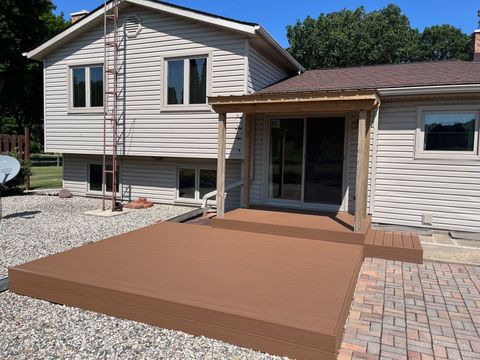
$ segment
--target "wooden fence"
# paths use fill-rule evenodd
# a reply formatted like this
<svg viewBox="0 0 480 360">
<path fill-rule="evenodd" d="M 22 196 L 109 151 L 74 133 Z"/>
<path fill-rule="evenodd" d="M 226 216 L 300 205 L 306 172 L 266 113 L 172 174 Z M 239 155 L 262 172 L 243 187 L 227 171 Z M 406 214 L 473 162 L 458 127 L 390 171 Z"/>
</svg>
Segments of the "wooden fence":
<svg viewBox="0 0 480 360">
<path fill-rule="evenodd" d="M 20 160 L 30 160 L 30 132 L 28 127 L 25 126 L 24 135 L 20 135 L 0 134 L 0 154 L 7 154 L 15 150 L 18 152 L 18 156 Z M 30 183 L 30 178 L 26 176 L 25 181 L 25 186 L 28 191 Z"/>
</svg>

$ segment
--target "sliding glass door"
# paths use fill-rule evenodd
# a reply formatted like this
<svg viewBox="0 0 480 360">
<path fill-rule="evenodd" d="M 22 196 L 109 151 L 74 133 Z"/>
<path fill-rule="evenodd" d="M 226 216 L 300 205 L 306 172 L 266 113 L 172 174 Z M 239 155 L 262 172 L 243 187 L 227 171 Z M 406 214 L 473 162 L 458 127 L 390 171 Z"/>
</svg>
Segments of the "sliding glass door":
<svg viewBox="0 0 480 360">
<path fill-rule="evenodd" d="M 293 118 L 271 119 L 270 124 L 270 136 L 268 198 L 279 203 L 294 204 L 299 206 L 320 204 L 333 205 L 341 205 L 343 198 L 343 183 L 345 118 Z"/>
<path fill-rule="evenodd" d="M 304 130 L 304 119 L 281 119 L 281 120 L 271 120 L 270 145 L 270 157 L 269 194 L 271 198 L 287 200 L 300 201 L 302 197 L 302 181 Z"/>
</svg>

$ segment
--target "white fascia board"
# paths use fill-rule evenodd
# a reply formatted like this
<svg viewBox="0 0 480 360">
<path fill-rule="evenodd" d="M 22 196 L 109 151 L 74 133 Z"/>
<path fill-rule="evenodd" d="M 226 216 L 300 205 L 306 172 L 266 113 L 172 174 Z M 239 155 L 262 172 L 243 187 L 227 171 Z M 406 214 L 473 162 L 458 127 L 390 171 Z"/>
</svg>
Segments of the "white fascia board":
<svg viewBox="0 0 480 360">
<path fill-rule="evenodd" d="M 88 17 L 77 22 L 73 24 L 65 30 L 42 44 L 34 49 L 30 51 L 23 54 L 25 56 L 30 59 L 39 60 L 43 60 L 42 56 L 38 54 L 40 54 L 47 49 L 62 39 L 76 31 L 85 25 L 96 19 L 101 16 L 103 16 L 104 11 L 103 6 L 93 13 L 87 15 Z"/>
<path fill-rule="evenodd" d="M 278 50 L 288 61 L 294 65 L 299 72 L 304 72 L 305 68 L 294 58 L 272 37 L 268 31 L 261 26 L 257 24 L 256 29 L 259 35 L 263 38 L 272 46 Z"/>
<path fill-rule="evenodd" d="M 378 89 L 379 95 L 382 96 L 414 95 L 431 94 L 459 93 L 465 93 L 480 92 L 480 84 L 465 84 L 463 85 L 449 85 L 427 86 L 406 87 L 394 88 L 382 88 Z"/>
<path fill-rule="evenodd" d="M 157 10 L 198 21 L 225 28 L 242 33 L 246 35 L 256 35 L 256 27 L 252 25 L 244 24 L 212 16 L 206 14 L 202 14 L 186 9 L 181 9 L 161 3 L 159 3 L 149 0 L 123 0 L 126 2 L 137 5 Z M 92 21 L 105 14 L 103 6 L 93 13 L 89 14 L 86 18 L 75 23 L 59 34 L 32 50 L 23 54 L 25 56 L 30 59 L 42 60 L 41 53 L 46 50 L 60 40 L 71 34 Z M 112 2 L 107 6 L 110 10 Z"/>
<path fill-rule="evenodd" d="M 147 7 L 175 15 L 206 23 L 213 25 L 222 27 L 243 33 L 249 35 L 255 34 L 255 26 L 241 23 L 217 17 L 213 15 L 202 14 L 197 12 L 186 9 L 182 9 L 167 5 L 163 3 L 159 3 L 149 0 L 125 0 L 133 4 Z"/>
</svg>

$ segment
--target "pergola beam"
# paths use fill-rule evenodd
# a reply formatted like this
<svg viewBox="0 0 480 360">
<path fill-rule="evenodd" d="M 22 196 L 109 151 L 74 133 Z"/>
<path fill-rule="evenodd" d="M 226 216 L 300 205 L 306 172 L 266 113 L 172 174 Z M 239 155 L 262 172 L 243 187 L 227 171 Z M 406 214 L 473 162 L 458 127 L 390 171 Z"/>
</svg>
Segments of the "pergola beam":
<svg viewBox="0 0 480 360">
<path fill-rule="evenodd" d="M 218 143 L 217 166 L 217 192 L 216 201 L 217 213 L 217 217 L 224 217 L 225 209 L 225 186 L 226 154 L 226 122 L 227 120 L 226 113 L 219 113 L 218 124 Z"/>
<path fill-rule="evenodd" d="M 301 101 L 289 102 L 278 102 L 250 103 L 212 104 L 212 108 L 218 113 L 226 113 L 230 112 L 237 113 L 271 114 L 284 113 L 302 113 L 325 112 L 349 112 L 374 109 L 378 105 L 378 101 L 374 99 L 362 100 L 329 100 L 302 102 Z"/>
</svg>

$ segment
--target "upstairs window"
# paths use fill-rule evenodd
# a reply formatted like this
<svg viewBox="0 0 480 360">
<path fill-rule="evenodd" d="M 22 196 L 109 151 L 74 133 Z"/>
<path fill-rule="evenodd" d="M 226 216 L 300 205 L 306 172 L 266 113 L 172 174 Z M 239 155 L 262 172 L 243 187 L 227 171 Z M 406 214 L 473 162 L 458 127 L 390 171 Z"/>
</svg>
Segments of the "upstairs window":
<svg viewBox="0 0 480 360">
<path fill-rule="evenodd" d="M 89 66 L 79 66 L 71 67 L 71 108 L 76 109 L 80 109 L 99 108 L 103 107 L 103 92 L 104 88 L 103 81 L 103 65 L 91 65 Z"/>
<path fill-rule="evenodd" d="M 167 106 L 177 106 L 182 105 L 186 106 L 197 105 L 205 105 L 207 102 L 207 69 L 208 57 L 190 57 L 188 58 L 175 58 L 166 60 L 166 102 Z"/>
<path fill-rule="evenodd" d="M 418 157 L 445 157 L 478 156 L 478 137 L 479 121 L 478 110 L 451 110 L 439 111 L 435 110 L 421 111 L 419 115 L 417 134 L 417 143 L 416 148 Z"/>
</svg>

